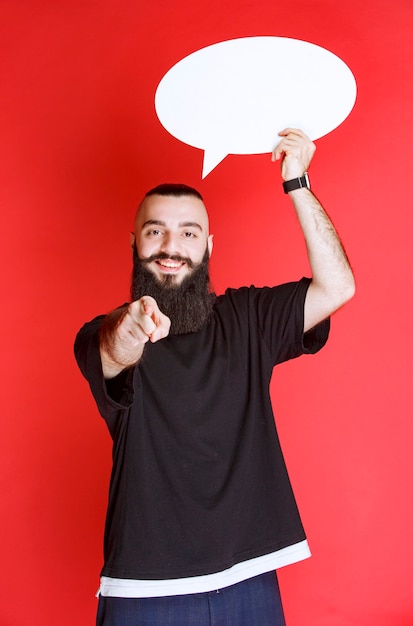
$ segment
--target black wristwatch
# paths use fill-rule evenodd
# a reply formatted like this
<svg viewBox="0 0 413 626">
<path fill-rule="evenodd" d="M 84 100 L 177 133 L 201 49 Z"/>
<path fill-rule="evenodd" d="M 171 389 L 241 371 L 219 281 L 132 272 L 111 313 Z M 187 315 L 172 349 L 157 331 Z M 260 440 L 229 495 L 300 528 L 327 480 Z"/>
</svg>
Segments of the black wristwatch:
<svg viewBox="0 0 413 626">
<path fill-rule="evenodd" d="M 307 171 L 303 176 L 298 178 L 293 179 L 283 182 L 284 193 L 288 193 L 294 190 L 302 188 L 306 188 L 310 189 L 310 183 Z"/>
</svg>

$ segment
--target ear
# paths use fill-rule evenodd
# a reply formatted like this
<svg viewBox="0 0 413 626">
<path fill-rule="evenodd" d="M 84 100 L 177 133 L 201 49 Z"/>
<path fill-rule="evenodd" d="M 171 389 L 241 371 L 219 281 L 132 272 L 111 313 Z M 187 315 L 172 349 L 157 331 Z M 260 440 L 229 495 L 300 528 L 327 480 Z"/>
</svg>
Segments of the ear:
<svg viewBox="0 0 413 626">
<path fill-rule="evenodd" d="M 213 248 L 213 236 L 212 234 L 208 236 L 207 244 L 209 253 L 210 257 L 211 256 Z"/>
<path fill-rule="evenodd" d="M 132 252 L 133 252 L 136 240 L 136 238 L 135 233 L 131 232 L 130 233 L 130 245 Z"/>
</svg>

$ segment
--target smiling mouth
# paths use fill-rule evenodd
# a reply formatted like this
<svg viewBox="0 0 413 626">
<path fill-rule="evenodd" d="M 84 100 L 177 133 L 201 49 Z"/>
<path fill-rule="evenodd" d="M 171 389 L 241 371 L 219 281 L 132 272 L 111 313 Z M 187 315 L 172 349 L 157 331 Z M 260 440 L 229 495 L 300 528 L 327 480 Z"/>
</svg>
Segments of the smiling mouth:
<svg viewBox="0 0 413 626">
<path fill-rule="evenodd" d="M 186 264 L 184 263 L 186 262 L 182 262 L 170 259 L 158 259 L 157 258 L 156 263 L 162 270 L 167 271 L 177 271 Z"/>
</svg>

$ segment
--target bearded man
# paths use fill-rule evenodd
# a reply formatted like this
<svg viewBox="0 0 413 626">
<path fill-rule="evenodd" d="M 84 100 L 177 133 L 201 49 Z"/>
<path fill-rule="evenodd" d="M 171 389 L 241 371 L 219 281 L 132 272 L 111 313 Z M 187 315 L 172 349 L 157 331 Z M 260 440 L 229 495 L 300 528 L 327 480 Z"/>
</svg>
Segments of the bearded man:
<svg viewBox="0 0 413 626">
<path fill-rule="evenodd" d="M 309 549 L 286 470 L 274 422 L 269 390 L 274 365 L 320 349 L 328 338 L 329 316 L 354 295 L 354 277 L 334 227 L 309 187 L 307 171 L 316 147 L 299 129 L 285 129 L 272 159 L 281 160 L 284 189 L 290 196 L 304 234 L 313 277 L 275 287 L 230 289 L 217 298 L 211 291 L 207 264 L 213 249 L 206 208 L 198 191 L 184 185 L 161 185 L 149 191 L 139 207 L 132 236 L 133 264 L 131 302 L 85 325 L 77 335 L 75 354 L 113 439 L 113 463 L 105 535 L 104 566 L 102 570 L 97 626 L 285 626 L 275 569 L 308 557 Z"/>
</svg>

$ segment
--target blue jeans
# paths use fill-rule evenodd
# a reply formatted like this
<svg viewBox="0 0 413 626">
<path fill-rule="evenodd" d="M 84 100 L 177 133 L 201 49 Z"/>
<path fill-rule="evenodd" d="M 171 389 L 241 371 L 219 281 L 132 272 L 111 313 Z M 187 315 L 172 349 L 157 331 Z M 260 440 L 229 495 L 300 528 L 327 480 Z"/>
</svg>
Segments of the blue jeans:
<svg viewBox="0 0 413 626">
<path fill-rule="evenodd" d="M 155 598 L 125 598 L 99 597 L 97 620 L 97 626 L 285 626 L 284 618 L 276 573 L 270 572 L 219 590 L 203 593 Z"/>
</svg>

